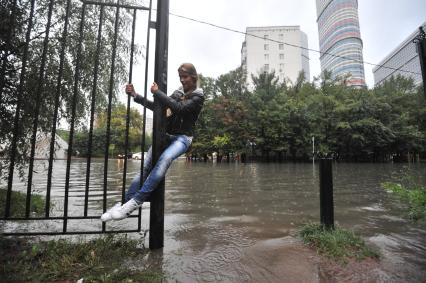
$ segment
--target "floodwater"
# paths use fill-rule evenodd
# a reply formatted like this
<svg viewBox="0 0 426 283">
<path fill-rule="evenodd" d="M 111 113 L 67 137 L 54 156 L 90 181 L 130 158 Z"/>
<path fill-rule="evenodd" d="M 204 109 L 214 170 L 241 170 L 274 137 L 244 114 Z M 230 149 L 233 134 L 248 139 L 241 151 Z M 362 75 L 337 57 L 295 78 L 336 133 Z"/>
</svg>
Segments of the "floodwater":
<svg viewBox="0 0 426 283">
<path fill-rule="evenodd" d="M 303 246 L 297 238 L 297 229 L 304 223 L 311 221 L 319 222 L 319 188 L 318 164 L 306 163 L 248 163 L 218 163 L 187 162 L 178 158 L 171 167 L 166 178 L 165 229 L 164 249 L 150 252 L 145 262 L 128 263 L 135 266 L 154 266 L 163 270 L 170 282 L 325 282 L 329 280 L 321 273 L 315 253 Z M 410 174 L 418 176 L 422 185 L 426 184 L 426 164 L 403 164 L 333 163 L 335 215 L 336 224 L 360 234 L 371 245 L 377 247 L 382 255 L 380 267 L 375 268 L 370 274 L 361 274 L 352 282 L 424 282 L 426 275 L 426 225 L 409 222 L 405 216 L 406 207 L 393 196 L 382 189 L 380 183 L 391 180 L 395 173 L 409 170 Z M 85 189 L 85 160 L 72 160 L 69 215 L 82 215 Z M 103 171 L 103 160 L 95 160 L 92 166 L 89 200 L 89 215 L 101 215 L 102 209 Z M 123 161 L 110 160 L 108 178 L 108 199 L 109 205 L 121 199 Z M 54 178 L 52 196 L 55 206 L 51 214 L 60 216 L 64 191 L 65 161 L 56 161 L 54 168 Z M 34 179 L 34 191 L 44 194 L 46 181 L 45 163 L 39 160 Z M 101 229 L 100 220 L 70 221 L 70 230 Z M 107 224 L 108 229 L 135 228 L 137 219 L 133 218 Z M 129 159 L 127 184 L 140 169 L 139 161 Z M 142 212 L 142 230 L 149 230 L 149 204 L 144 204 Z M 26 229 L 50 229 L 48 225 L 57 225 L 62 230 L 61 223 L 29 223 L 37 226 Z M 3 223 L 3 230 L 18 229 L 16 225 Z M 14 188 L 25 190 L 25 184 L 16 180 Z M 137 232 L 132 237 L 142 237 Z M 20 230 L 26 225 L 19 225 Z"/>
</svg>

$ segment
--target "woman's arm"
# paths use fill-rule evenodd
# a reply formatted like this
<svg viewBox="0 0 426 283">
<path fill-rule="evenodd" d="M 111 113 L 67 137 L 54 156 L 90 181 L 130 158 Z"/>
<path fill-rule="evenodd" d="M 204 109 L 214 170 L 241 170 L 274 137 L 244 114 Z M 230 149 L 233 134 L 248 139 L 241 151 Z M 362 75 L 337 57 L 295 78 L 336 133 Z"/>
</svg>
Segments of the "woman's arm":
<svg viewBox="0 0 426 283">
<path fill-rule="evenodd" d="M 154 95 L 160 102 L 162 104 L 171 109 L 172 112 L 177 114 L 180 113 L 186 113 L 193 112 L 198 113 L 201 109 L 203 105 L 204 99 L 203 94 L 195 94 L 190 95 L 187 99 L 181 100 L 176 100 L 168 96 L 160 90 L 157 90 Z"/>
<path fill-rule="evenodd" d="M 135 102 L 145 106 L 149 109 L 153 111 L 153 106 L 154 106 L 153 102 L 136 93 L 134 88 L 132 84 L 127 84 L 126 86 L 126 90 L 125 90 L 127 94 L 133 97 Z"/>
<path fill-rule="evenodd" d="M 199 113 L 202 107 L 204 102 L 204 98 L 203 93 L 192 93 L 187 99 L 181 100 L 176 100 L 172 97 L 168 96 L 159 89 L 158 85 L 154 82 L 151 87 L 151 91 L 155 97 L 159 99 L 160 103 L 171 109 L 172 112 L 176 114 L 181 113 L 187 113 L 191 112 L 195 113 Z"/>
</svg>

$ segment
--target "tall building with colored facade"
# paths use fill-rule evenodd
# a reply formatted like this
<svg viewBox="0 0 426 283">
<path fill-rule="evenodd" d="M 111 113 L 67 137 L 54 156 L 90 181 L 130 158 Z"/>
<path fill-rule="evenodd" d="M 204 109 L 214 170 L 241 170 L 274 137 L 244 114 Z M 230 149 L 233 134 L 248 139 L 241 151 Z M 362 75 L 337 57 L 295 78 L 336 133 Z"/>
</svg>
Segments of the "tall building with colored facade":
<svg viewBox="0 0 426 283">
<path fill-rule="evenodd" d="M 331 71 L 333 77 L 342 77 L 349 76 L 346 81 L 348 85 L 355 86 L 365 86 L 365 80 L 362 49 L 364 44 L 361 39 L 358 15 L 358 0 L 316 0 L 317 10 L 317 20 L 319 36 L 321 71 L 327 70 Z"/>
</svg>

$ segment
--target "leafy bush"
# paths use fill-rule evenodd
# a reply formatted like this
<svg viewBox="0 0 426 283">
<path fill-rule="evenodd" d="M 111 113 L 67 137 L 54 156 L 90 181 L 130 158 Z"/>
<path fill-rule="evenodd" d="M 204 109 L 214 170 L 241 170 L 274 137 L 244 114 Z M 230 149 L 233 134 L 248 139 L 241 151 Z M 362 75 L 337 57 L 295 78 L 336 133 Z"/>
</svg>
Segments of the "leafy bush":
<svg viewBox="0 0 426 283">
<path fill-rule="evenodd" d="M 382 183 L 382 187 L 387 191 L 394 194 L 404 202 L 408 204 L 408 214 L 409 218 L 415 221 L 420 220 L 426 218 L 426 187 L 416 184 L 406 185 L 399 183 L 390 182 Z"/>
</svg>

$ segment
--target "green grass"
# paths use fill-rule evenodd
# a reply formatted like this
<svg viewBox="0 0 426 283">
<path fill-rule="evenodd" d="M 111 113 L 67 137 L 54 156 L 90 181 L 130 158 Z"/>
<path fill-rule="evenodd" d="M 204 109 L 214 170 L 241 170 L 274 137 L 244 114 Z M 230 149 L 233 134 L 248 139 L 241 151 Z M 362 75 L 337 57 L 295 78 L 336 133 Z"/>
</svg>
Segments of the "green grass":
<svg viewBox="0 0 426 283">
<path fill-rule="evenodd" d="M 12 191 L 11 198 L 11 204 L 10 217 L 24 217 L 26 209 L 26 194 L 18 192 Z M 32 194 L 31 199 L 30 211 L 33 216 L 41 216 L 44 214 L 45 204 L 45 198 L 39 195 Z M 0 189 L 0 214 L 3 215 L 5 210 L 7 190 L 5 189 Z"/>
<path fill-rule="evenodd" d="M 401 200 L 408 205 L 408 217 L 414 221 L 423 220 L 426 218 L 426 187 L 413 183 L 409 183 L 405 184 L 390 182 L 382 183 L 382 187 L 387 191 L 394 194 Z"/>
<path fill-rule="evenodd" d="M 357 236 L 353 232 L 337 227 L 334 229 L 325 229 L 322 225 L 314 223 L 308 223 L 303 226 L 300 232 L 303 242 L 308 245 L 315 248 L 319 254 L 324 255 L 329 258 L 345 263 L 350 259 L 354 259 L 361 260 L 370 257 L 375 258 L 379 258 L 379 254 L 375 251 L 367 246 L 361 237 Z"/>
<path fill-rule="evenodd" d="M 34 243 L 30 243 L 24 240 L 7 238 L 0 238 L 0 276 L 3 282 L 75 282 L 81 278 L 86 282 L 163 282 L 165 277 L 162 271 L 129 269 L 129 266 L 140 266 L 136 262 L 141 261 L 147 252 L 141 245 L 139 241 L 129 239 L 125 236 L 107 236 L 86 242 L 82 238 L 76 243 L 62 240 Z"/>
</svg>

